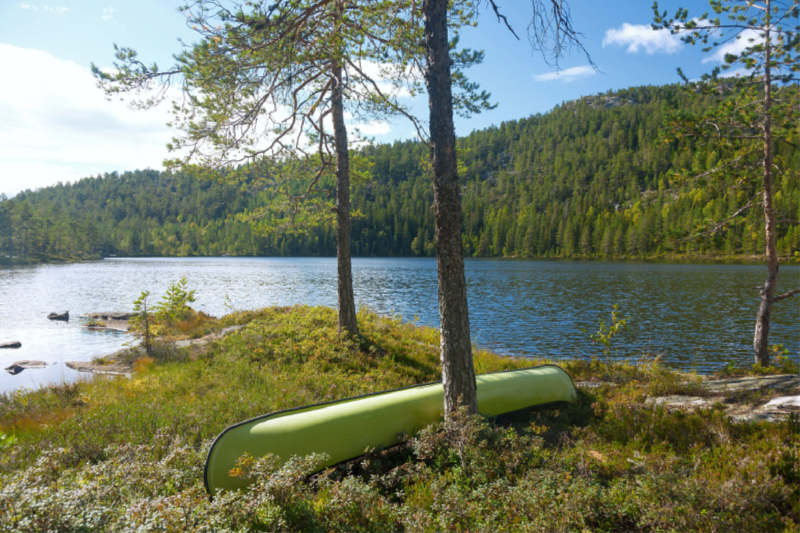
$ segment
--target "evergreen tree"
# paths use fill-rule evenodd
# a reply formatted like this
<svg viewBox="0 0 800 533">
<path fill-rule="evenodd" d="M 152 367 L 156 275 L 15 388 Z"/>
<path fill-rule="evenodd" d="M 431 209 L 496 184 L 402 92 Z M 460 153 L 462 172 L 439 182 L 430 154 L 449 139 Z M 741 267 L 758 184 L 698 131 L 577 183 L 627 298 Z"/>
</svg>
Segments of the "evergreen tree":
<svg viewBox="0 0 800 533">
<path fill-rule="evenodd" d="M 708 141 L 706 154 L 697 151 L 694 163 L 681 174 L 698 181 L 702 187 L 706 182 L 726 188 L 729 194 L 747 191 L 751 199 L 729 216 L 721 218 L 722 201 L 709 202 L 702 211 L 704 218 L 710 222 L 699 234 L 713 236 L 750 208 L 761 206 L 764 218 L 762 238 L 767 266 L 767 278 L 760 292 L 760 303 L 754 335 L 755 363 L 767 366 L 769 362 L 768 332 L 773 303 L 800 293 L 800 288 L 775 296 L 779 269 L 778 236 L 774 184 L 775 170 L 797 173 L 798 167 L 774 152 L 775 144 L 787 144 L 797 152 L 797 125 L 800 120 L 800 107 L 797 101 L 797 73 L 800 69 L 800 26 L 796 22 L 800 15 L 800 3 L 775 0 L 711 0 L 709 4 L 717 17 L 711 20 L 706 13 L 696 20 L 690 18 L 687 10 L 679 9 L 675 17 L 670 19 L 654 3 L 655 23 L 683 36 L 684 43 L 703 43 L 708 51 L 732 39 L 746 39 L 748 44 L 740 54 L 725 54 L 723 67 L 716 69 L 699 83 L 691 83 L 684 77 L 690 92 L 725 95 L 718 104 L 701 113 L 675 113 L 668 118 L 672 138 L 692 137 Z M 720 71 L 740 66 L 747 74 L 734 78 L 719 78 Z"/>
</svg>

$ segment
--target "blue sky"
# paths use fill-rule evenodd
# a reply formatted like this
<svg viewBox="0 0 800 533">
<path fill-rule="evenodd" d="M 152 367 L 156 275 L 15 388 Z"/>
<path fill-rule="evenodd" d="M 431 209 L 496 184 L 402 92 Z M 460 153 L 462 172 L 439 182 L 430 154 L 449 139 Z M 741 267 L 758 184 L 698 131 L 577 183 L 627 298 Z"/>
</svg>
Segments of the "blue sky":
<svg viewBox="0 0 800 533">
<path fill-rule="evenodd" d="M 23 1 L 3 0 L 0 4 L 0 144 L 0 192 L 11 196 L 20 191 L 106 172 L 158 167 L 167 154 L 165 146 L 171 136 L 166 108 L 146 112 L 129 110 L 122 102 L 107 102 L 95 87 L 89 71 L 90 62 L 109 68 L 113 60 L 113 43 L 134 48 L 147 63 L 154 61 L 165 67 L 171 64 L 171 55 L 180 49 L 178 38 L 190 43 L 196 38 L 176 8 L 181 4 L 165 0 L 108 1 L 72 0 Z M 457 119 L 458 134 L 547 111 L 560 103 L 590 94 L 637 85 L 656 85 L 678 82 L 676 67 L 682 67 L 691 78 L 712 69 L 716 61 L 697 47 L 684 46 L 673 36 L 648 30 L 652 15 L 650 0 L 605 1 L 572 0 L 570 4 L 575 27 L 584 34 L 584 44 L 602 73 L 594 73 L 577 50 L 562 59 L 560 74 L 550 67 L 530 47 L 524 35 L 530 16 L 530 2 L 501 0 L 497 1 L 522 40 L 516 40 L 487 8 L 482 12 L 478 27 L 465 29 L 461 45 L 486 51 L 485 62 L 469 71 L 470 77 L 491 93 L 498 108 L 467 120 Z M 409 125 L 399 122 L 367 128 L 380 143 L 414 136 Z M 703 0 L 661 2 L 661 7 L 672 13 L 679 6 L 687 7 L 692 15 L 700 15 L 709 5 Z M 424 100 L 413 105 L 421 117 L 427 112 Z"/>
</svg>

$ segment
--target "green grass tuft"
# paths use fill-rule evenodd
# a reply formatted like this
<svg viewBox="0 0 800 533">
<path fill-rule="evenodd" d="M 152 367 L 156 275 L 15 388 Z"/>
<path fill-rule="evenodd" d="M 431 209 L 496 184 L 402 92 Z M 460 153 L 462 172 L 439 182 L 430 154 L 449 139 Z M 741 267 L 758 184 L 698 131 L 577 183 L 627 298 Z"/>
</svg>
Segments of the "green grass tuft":
<svg viewBox="0 0 800 533">
<path fill-rule="evenodd" d="M 0 520 L 4 531 L 658 531 L 797 531 L 800 523 L 800 424 L 795 416 L 785 422 L 733 424 L 719 406 L 694 412 L 670 411 L 644 403 L 647 396 L 696 393 L 700 378 L 666 369 L 655 361 L 621 363 L 575 360 L 559 362 L 577 381 L 596 382 L 599 387 L 580 390 L 578 404 L 566 408 L 518 412 L 489 420 L 460 413 L 453 420 L 430 427 L 402 445 L 385 450 L 370 450 L 363 458 L 310 475 L 321 457 L 296 458 L 282 466 L 274 457 L 241 459 L 237 474 L 254 479 L 251 490 L 221 495 L 210 502 L 203 488 L 202 469 L 210 441 L 229 424 L 272 411 L 431 381 L 439 380 L 439 332 L 366 311 L 359 313 L 360 340 L 337 334 L 335 310 L 299 306 L 240 313 L 181 326 L 188 337 L 207 335 L 232 324 L 245 326 L 200 351 L 186 351 L 185 356 L 139 359 L 132 378 L 100 378 L 0 396 L 0 482 Z M 479 374 L 546 362 L 507 358 L 477 350 L 474 363 Z"/>
</svg>

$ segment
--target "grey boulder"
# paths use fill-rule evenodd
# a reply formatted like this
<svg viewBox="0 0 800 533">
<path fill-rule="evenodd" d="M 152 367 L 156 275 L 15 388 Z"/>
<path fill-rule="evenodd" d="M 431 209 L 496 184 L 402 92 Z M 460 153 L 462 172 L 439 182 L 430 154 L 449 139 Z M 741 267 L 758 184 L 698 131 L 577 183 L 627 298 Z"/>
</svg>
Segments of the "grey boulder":
<svg viewBox="0 0 800 533">
<path fill-rule="evenodd" d="M 13 375 L 19 374 L 21 372 L 26 369 L 42 369 L 47 367 L 49 365 L 43 361 L 23 360 L 25 361 L 18 361 L 4 369 L 8 372 Z"/>
</svg>

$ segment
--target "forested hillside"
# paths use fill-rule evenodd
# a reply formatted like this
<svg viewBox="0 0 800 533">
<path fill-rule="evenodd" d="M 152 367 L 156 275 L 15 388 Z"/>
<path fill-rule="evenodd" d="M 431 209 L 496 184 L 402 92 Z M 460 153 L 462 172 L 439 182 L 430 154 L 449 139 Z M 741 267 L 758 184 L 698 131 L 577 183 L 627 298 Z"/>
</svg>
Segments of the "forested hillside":
<svg viewBox="0 0 800 533">
<path fill-rule="evenodd" d="M 566 103 L 546 114 L 529 117 L 473 133 L 461 139 L 465 253 L 473 257 L 752 257 L 763 253 L 763 213 L 754 208 L 723 233 L 697 240 L 681 240 L 709 221 L 723 219 L 744 205 L 755 191 L 742 188 L 732 192 L 711 183 L 678 182 L 669 178 L 669 171 L 685 168 L 710 168 L 719 158 L 714 144 L 667 143 L 658 136 L 666 109 L 701 109 L 711 103 L 707 98 L 690 98 L 675 86 L 634 88 Z M 149 170 L 102 176 L 24 193 L 0 203 L 0 255 L 21 257 L 33 260 L 90 258 L 100 256 L 247 255 L 336 255 L 333 227 L 318 227 L 299 234 L 275 233 L 260 236 L 238 214 L 248 213 L 268 202 L 268 192 L 243 192 L 230 186 Z M 353 254 L 359 256 L 433 256 L 432 184 L 423 166 L 427 148 L 416 141 L 368 147 L 362 151 L 372 162 L 372 180 L 353 185 L 352 205 L 361 214 L 353 220 Z M 775 203 L 779 220 L 800 219 L 799 151 L 779 144 L 775 150 L 792 164 L 783 169 L 776 182 Z M 800 226 L 782 223 L 779 227 L 778 250 L 784 257 L 800 249 Z"/>
</svg>

